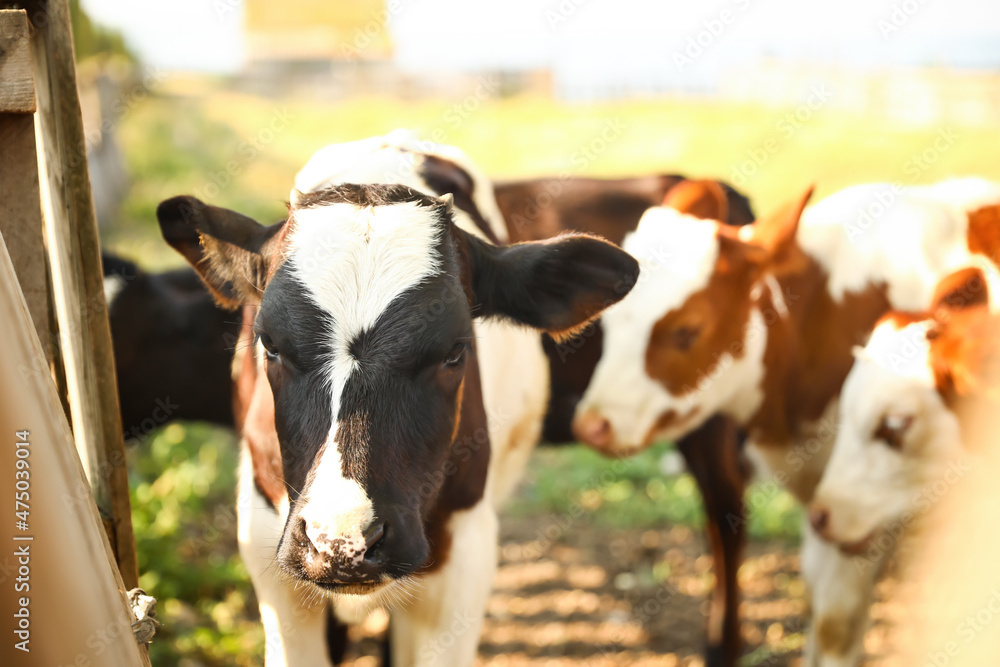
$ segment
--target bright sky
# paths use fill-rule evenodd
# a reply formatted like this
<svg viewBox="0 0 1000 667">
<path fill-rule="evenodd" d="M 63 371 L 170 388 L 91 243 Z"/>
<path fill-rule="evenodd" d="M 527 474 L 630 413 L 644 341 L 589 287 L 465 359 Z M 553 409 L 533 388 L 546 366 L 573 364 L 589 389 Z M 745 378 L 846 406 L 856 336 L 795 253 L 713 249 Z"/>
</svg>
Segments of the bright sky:
<svg viewBox="0 0 1000 667">
<path fill-rule="evenodd" d="M 842 0 L 833 3 L 810 0 L 706 0 L 702 2 L 648 0 L 387 0 L 387 6 L 398 7 L 390 22 L 398 65 L 412 69 L 457 69 L 554 67 L 565 75 L 580 79 L 627 75 L 631 72 L 669 68 L 687 83 L 712 79 L 719 70 L 765 55 L 781 55 L 867 64 L 934 63 L 1000 67 L 1000 3 L 995 0 Z M 243 61 L 242 0 L 173 0 L 166 2 L 123 0 L 82 0 L 84 7 L 97 22 L 122 29 L 128 43 L 148 63 L 168 69 L 189 69 L 227 72 L 238 71 Z M 679 67 L 678 59 L 693 38 L 708 45 L 689 67 Z M 717 35 L 705 33 L 714 26 Z"/>
</svg>

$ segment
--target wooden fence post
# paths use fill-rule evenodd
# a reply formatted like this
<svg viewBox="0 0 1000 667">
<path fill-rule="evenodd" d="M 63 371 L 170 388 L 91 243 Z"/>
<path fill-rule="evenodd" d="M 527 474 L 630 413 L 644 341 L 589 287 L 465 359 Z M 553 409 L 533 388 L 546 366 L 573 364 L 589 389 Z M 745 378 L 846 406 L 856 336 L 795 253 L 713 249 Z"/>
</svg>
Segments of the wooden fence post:
<svg viewBox="0 0 1000 667">
<path fill-rule="evenodd" d="M 0 497 L 0 537 L 4 555 L 3 593 L 0 597 L 0 664 L 21 667 L 49 667 L 60 665 L 150 666 L 146 648 L 138 644 L 132 630 L 133 619 L 126 584 L 122 581 L 81 466 L 68 425 L 51 379 L 45 373 L 22 376 L 14 363 L 0 364 L 0 483 L 5 492 Z M 6 246 L 0 236 L 0 332 L 8 358 L 28 363 L 44 361 Z M 15 489 L 24 494 L 16 504 Z"/>
<path fill-rule="evenodd" d="M 127 588 L 137 587 L 138 575 L 112 345 L 104 293 L 99 241 L 90 188 L 82 118 L 76 84 L 75 60 L 67 0 L 37 0 L 24 4 L 31 27 L 30 46 L 37 104 L 35 128 L 39 168 L 38 172 L 45 242 L 48 252 L 53 299 L 59 327 L 59 346 L 64 363 L 72 429 L 79 454 Z"/>
<path fill-rule="evenodd" d="M 36 109 L 27 17 L 23 10 L 0 11 L 0 124 L 0 230 L 6 242 L 40 342 L 48 361 L 52 359 L 52 337 L 54 324 L 50 319 L 48 264 L 43 240 L 34 123 L 34 113 Z"/>
</svg>

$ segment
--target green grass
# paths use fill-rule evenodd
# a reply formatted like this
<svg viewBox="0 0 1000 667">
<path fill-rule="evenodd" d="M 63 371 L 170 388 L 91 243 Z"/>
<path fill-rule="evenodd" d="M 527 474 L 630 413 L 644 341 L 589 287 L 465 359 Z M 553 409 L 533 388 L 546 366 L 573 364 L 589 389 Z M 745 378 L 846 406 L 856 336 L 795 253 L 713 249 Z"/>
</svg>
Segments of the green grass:
<svg viewBox="0 0 1000 667">
<path fill-rule="evenodd" d="M 158 599 L 157 615 L 162 624 L 150 649 L 152 665 L 248 666 L 261 664 L 257 657 L 263 655 L 263 634 L 247 572 L 236 549 L 235 485 L 238 460 L 236 440 L 230 431 L 199 424 L 174 423 L 155 433 L 130 452 L 130 481 L 134 528 L 141 572 L 139 585 Z"/>
<path fill-rule="evenodd" d="M 581 445 L 537 449 L 522 489 L 510 502 L 506 512 L 511 516 L 552 515 L 567 517 L 582 516 L 593 525 L 610 528 L 657 528 L 677 524 L 698 527 L 704 526 L 704 513 L 696 482 L 688 473 L 664 475 L 659 465 L 663 456 L 674 449 L 671 444 L 658 444 L 630 458 L 611 460 Z M 750 537 L 798 539 L 802 511 L 792 496 L 784 491 L 775 492 L 762 485 L 753 485 L 748 491 L 748 498 L 755 501 L 754 511 L 745 516 Z"/>
</svg>

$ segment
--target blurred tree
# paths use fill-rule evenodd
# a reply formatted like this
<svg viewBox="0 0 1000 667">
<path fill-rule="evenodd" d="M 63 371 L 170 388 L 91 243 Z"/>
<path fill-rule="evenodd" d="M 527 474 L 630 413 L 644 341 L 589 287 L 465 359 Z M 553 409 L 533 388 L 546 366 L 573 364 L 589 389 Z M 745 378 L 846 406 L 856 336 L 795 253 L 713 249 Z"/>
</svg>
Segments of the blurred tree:
<svg viewBox="0 0 1000 667">
<path fill-rule="evenodd" d="M 81 7 L 80 0 L 69 0 L 70 13 L 77 60 L 81 61 L 96 55 L 116 55 L 125 57 L 129 62 L 135 62 L 136 58 L 126 45 L 120 32 L 95 24 Z"/>
</svg>

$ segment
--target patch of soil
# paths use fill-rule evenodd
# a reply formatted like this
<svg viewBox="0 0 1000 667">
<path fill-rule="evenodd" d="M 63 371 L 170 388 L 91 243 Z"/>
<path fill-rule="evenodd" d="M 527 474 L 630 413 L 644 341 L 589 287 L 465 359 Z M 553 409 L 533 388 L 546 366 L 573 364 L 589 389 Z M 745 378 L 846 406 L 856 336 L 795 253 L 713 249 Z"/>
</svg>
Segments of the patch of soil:
<svg viewBox="0 0 1000 667">
<path fill-rule="evenodd" d="M 713 576 L 702 533 L 680 525 L 659 530 L 604 529 L 588 525 L 574 525 L 570 531 L 553 530 L 553 520 L 544 517 L 508 518 L 502 522 L 500 561 L 480 643 L 479 667 L 524 667 L 613 666 L 702 667 L 704 625 Z M 742 631 L 745 643 L 743 665 L 778 667 L 798 664 L 805 635 L 806 607 L 797 546 L 781 541 L 752 541 L 748 546 L 740 574 Z M 899 613 L 889 601 L 897 584 L 888 576 L 878 586 L 871 628 L 866 637 L 867 667 L 885 667 L 893 616 Z M 381 614 L 350 631 L 355 643 L 347 664 L 356 667 L 376 667 L 380 637 L 384 635 L 386 618 Z"/>
</svg>

